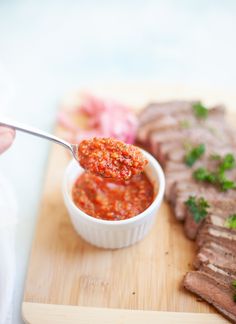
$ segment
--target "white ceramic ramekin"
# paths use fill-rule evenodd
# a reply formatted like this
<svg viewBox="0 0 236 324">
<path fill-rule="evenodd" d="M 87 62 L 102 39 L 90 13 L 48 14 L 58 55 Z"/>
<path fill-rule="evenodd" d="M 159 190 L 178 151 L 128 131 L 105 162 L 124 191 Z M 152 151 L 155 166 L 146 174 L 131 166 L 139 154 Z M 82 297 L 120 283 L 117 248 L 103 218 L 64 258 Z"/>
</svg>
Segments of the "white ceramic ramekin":
<svg viewBox="0 0 236 324">
<path fill-rule="evenodd" d="M 75 205 L 72 199 L 71 193 L 73 184 L 77 178 L 84 171 L 75 160 L 71 161 L 66 169 L 63 181 L 63 193 L 65 204 L 68 210 L 70 217 L 75 229 L 82 238 L 91 244 L 99 247 L 113 249 L 125 247 L 133 244 L 141 240 L 149 231 L 154 223 L 155 217 L 163 199 L 165 187 L 165 178 L 161 167 L 157 161 L 148 153 L 146 151 L 142 150 L 145 157 L 149 162 L 145 169 L 145 171 L 154 186 L 155 192 L 155 197 L 153 203 L 143 212 L 132 218 L 118 221 L 110 221 L 97 219 L 86 214 Z"/>
</svg>

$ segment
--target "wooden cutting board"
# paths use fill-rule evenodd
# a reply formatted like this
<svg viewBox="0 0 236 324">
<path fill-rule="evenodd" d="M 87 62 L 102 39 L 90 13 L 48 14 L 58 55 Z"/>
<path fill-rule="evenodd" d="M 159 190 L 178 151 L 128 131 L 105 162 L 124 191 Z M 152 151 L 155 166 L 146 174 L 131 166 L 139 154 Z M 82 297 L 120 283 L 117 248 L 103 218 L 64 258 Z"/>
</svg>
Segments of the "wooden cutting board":
<svg viewBox="0 0 236 324">
<path fill-rule="evenodd" d="M 195 296 L 184 290 L 181 284 L 184 274 L 192 268 L 191 264 L 196 252 L 196 248 L 194 243 L 184 237 L 182 224 L 176 221 L 167 203 L 163 203 L 157 215 L 155 226 L 147 237 L 139 243 L 133 246 L 118 250 L 105 250 L 94 247 L 86 243 L 77 235 L 70 222 L 69 217 L 63 202 L 61 190 L 62 177 L 69 158 L 66 151 L 61 147 L 54 145 L 50 153 L 38 221 L 28 271 L 22 308 L 25 321 L 32 324 L 63 323 L 151 323 L 169 323 L 173 321 L 177 323 L 225 323 L 224 318 L 205 302 L 197 300 Z M 232 109 L 236 99 L 233 95 L 220 91 L 211 92 L 204 89 L 190 89 L 183 86 L 164 88 L 154 83 L 109 86 L 91 87 L 90 91 L 99 95 L 111 97 L 128 104 L 137 109 L 152 100 L 184 99 L 202 99 L 208 104 L 224 102 Z M 63 104 L 67 107 L 77 100 L 76 95 L 69 95 Z M 60 135 L 58 127 L 56 133 Z"/>
</svg>

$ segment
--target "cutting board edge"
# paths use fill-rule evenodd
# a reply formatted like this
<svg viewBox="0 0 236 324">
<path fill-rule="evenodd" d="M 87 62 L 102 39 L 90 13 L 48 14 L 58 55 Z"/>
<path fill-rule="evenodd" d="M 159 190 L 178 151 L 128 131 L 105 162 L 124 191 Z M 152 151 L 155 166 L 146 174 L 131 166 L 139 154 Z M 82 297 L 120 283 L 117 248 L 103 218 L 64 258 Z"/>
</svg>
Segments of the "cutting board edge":
<svg viewBox="0 0 236 324">
<path fill-rule="evenodd" d="M 161 323 L 168 323 L 173 322 L 177 324 L 188 323 L 190 324 L 205 323 L 211 324 L 216 323 L 228 323 L 221 315 L 210 313 L 196 313 L 178 312 L 135 310 L 120 309 L 100 308 L 66 305 L 45 304 L 41 303 L 23 302 L 22 305 L 22 317 L 26 324 L 42 324 L 40 323 L 48 324 L 54 323 L 61 324 L 75 324 L 79 322 L 81 324 L 88 324 L 96 322 L 106 324 L 110 323 L 117 324 L 126 324 L 135 322 L 137 324 L 147 323 L 152 324 Z"/>
</svg>

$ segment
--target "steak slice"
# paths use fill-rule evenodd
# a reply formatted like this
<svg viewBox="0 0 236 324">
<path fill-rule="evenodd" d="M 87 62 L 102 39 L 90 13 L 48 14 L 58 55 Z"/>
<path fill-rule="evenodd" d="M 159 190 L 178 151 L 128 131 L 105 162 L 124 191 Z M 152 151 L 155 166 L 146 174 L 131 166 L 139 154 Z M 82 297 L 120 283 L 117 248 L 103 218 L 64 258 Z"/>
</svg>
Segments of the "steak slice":
<svg viewBox="0 0 236 324">
<path fill-rule="evenodd" d="M 206 218 L 198 223 L 195 222 L 192 215 L 186 209 L 186 214 L 184 226 L 185 233 L 188 238 L 194 240 L 197 235 L 199 230 L 203 224 L 208 224 L 220 227 L 225 228 L 225 223 L 230 214 L 234 214 L 236 211 L 236 202 L 234 198 L 233 199 L 227 198 L 229 199 L 220 199 L 220 194 L 219 194 L 213 198 L 211 194 L 207 193 L 209 194 L 205 194 L 205 198 L 207 195 L 207 200 L 210 205 L 208 210 L 208 214 Z"/>
<path fill-rule="evenodd" d="M 236 231 L 212 225 L 206 224 L 204 224 L 200 229 L 197 236 L 197 242 L 198 246 L 202 246 L 206 243 L 210 241 L 220 244 L 236 252 Z"/>
<path fill-rule="evenodd" d="M 184 203 L 191 195 L 199 197 L 201 196 L 205 198 L 210 204 L 214 205 L 218 199 L 219 201 L 226 200 L 226 203 L 233 199 L 236 200 L 236 190 L 229 190 L 226 192 L 222 192 L 218 190 L 218 188 L 210 184 L 205 183 L 201 182 L 198 182 L 191 178 L 186 181 L 182 181 L 174 184 L 168 191 L 167 200 L 171 202 L 177 219 L 182 220 L 186 218 L 187 211 Z M 235 172 L 236 170 L 231 170 Z"/>
<path fill-rule="evenodd" d="M 214 265 L 214 264 L 209 263 L 207 264 L 203 264 L 199 267 L 198 271 L 203 272 L 215 278 L 220 284 L 232 287 L 232 283 L 236 278 L 235 274 L 233 274 L 222 269 Z"/>
<path fill-rule="evenodd" d="M 200 101 L 187 101 L 173 100 L 175 101 L 164 102 L 160 102 L 156 103 L 156 102 L 151 103 L 144 108 L 139 114 L 139 120 L 140 126 L 142 126 L 146 124 L 151 122 L 161 116 L 166 115 L 171 115 L 176 117 L 180 115 L 181 114 L 185 116 L 190 113 L 194 116 L 192 108 L 193 104 L 194 104 Z M 210 108 L 207 116 L 211 118 L 212 119 L 217 119 L 222 121 L 225 115 L 225 110 L 224 106 L 220 105 Z"/>
<path fill-rule="evenodd" d="M 199 269 L 202 265 L 206 265 L 211 264 L 222 270 L 223 270 L 228 273 L 233 274 L 236 278 L 236 253 L 228 248 L 213 242 L 208 242 L 202 246 L 199 251 L 195 259 L 193 264 L 195 268 Z"/>
<path fill-rule="evenodd" d="M 231 285 L 223 284 L 214 277 L 204 272 L 200 271 L 191 271 L 186 274 L 184 278 L 184 286 L 186 289 L 199 296 L 210 304 L 211 304 L 221 313 L 227 318 L 232 321 L 236 323 L 236 304 L 233 300 L 233 295 L 234 293 Z"/>
<path fill-rule="evenodd" d="M 199 229 L 204 221 L 205 220 L 202 220 L 198 223 L 196 223 L 193 217 L 189 211 L 186 211 L 186 215 L 184 225 L 184 230 L 185 234 L 189 239 L 194 240 L 196 239 L 197 234 L 199 230 Z"/>
<path fill-rule="evenodd" d="M 192 178 L 192 170 L 186 167 L 181 170 L 173 171 L 174 172 L 167 171 L 165 172 L 166 176 L 166 186 L 165 193 L 167 200 L 169 200 L 169 196 L 170 198 L 173 192 L 172 187 L 175 183 L 183 182 L 187 182 L 191 180 Z"/>
<path fill-rule="evenodd" d="M 163 102 L 155 103 L 151 103 L 139 113 L 139 120 L 140 126 L 144 125 L 150 122 L 151 122 L 161 116 L 166 115 L 171 115 L 175 113 L 182 113 L 187 112 L 192 109 L 193 104 L 197 102 L 198 101 L 182 101 L 174 100 L 176 101 Z"/>
<path fill-rule="evenodd" d="M 184 162 L 180 163 L 171 161 L 167 161 L 165 165 L 166 183 L 166 194 L 167 200 L 171 200 L 171 196 L 177 197 L 176 192 L 172 190 L 172 186 L 177 182 L 178 183 L 182 182 L 187 183 L 191 183 L 198 187 L 199 186 L 199 182 L 198 182 L 193 179 L 193 171 L 200 167 L 205 167 L 209 170 L 211 171 L 215 171 L 219 165 L 219 161 L 209 158 L 209 156 L 205 155 L 204 156 L 204 157 L 199 160 L 196 161 L 193 167 L 191 167 L 187 166 Z M 235 170 L 234 173 L 236 173 Z"/>
<path fill-rule="evenodd" d="M 159 159 L 164 157 L 164 163 L 170 159 L 173 151 L 177 152 L 180 150 L 183 157 L 186 153 L 186 146 L 196 146 L 204 142 L 206 149 L 206 153 L 208 150 L 210 154 L 217 152 L 219 153 L 224 152 L 223 148 L 226 148 L 227 153 L 233 150 L 235 151 L 235 147 L 231 143 L 230 145 L 229 137 L 224 134 L 220 134 L 218 138 L 213 134 L 206 128 L 200 126 L 190 129 L 185 129 L 181 131 L 174 129 L 166 129 L 160 132 L 159 131 L 151 133 L 148 143 L 151 153 Z"/>
<path fill-rule="evenodd" d="M 143 125 L 142 127 L 139 127 L 137 135 L 137 140 L 142 143 L 147 143 L 149 140 L 150 134 L 155 131 L 155 132 L 159 132 L 164 131 L 167 129 L 171 129 L 178 128 L 179 126 L 178 122 L 173 116 L 164 114 L 166 115 L 164 115 L 159 117 L 157 117 L 152 121 Z"/>
<path fill-rule="evenodd" d="M 212 186 L 207 184 L 200 184 L 190 177 L 187 181 L 177 182 L 172 185 L 168 193 L 168 195 L 166 195 L 167 200 L 170 201 L 174 211 L 175 215 L 178 220 L 184 220 L 186 217 L 187 213 L 187 209 L 185 205 L 185 201 L 191 196 L 203 197 L 208 201 L 212 200 L 209 198 L 213 197 L 217 197 L 218 193 L 218 190 Z"/>
</svg>

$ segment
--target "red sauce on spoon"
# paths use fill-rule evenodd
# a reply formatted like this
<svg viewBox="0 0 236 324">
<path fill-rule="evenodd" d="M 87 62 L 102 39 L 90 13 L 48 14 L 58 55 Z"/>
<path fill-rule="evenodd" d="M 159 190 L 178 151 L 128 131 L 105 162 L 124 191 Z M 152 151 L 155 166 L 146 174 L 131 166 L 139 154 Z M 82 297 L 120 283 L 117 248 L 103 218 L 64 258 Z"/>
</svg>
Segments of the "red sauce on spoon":
<svg viewBox="0 0 236 324">
<path fill-rule="evenodd" d="M 133 176 L 141 173 L 144 169 L 148 162 L 144 157 L 141 151 L 136 147 L 132 145 L 124 143 L 118 140 L 111 138 L 92 138 L 94 139 L 84 140 L 80 143 L 78 150 L 78 158 L 81 166 L 92 173 L 100 176 L 106 178 L 111 178 L 124 180 L 128 180 Z"/>
</svg>

